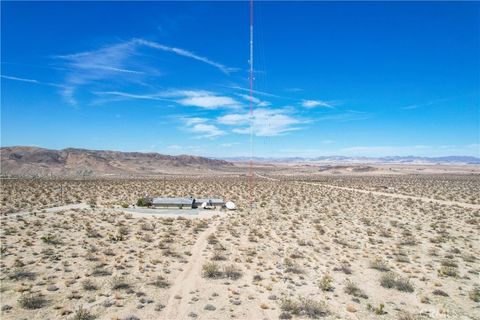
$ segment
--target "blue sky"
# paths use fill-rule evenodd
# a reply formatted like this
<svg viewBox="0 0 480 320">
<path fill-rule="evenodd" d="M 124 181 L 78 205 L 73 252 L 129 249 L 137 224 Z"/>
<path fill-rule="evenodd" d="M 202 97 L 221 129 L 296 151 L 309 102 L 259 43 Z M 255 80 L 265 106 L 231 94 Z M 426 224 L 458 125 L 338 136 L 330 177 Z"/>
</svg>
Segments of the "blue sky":
<svg viewBox="0 0 480 320">
<path fill-rule="evenodd" d="M 72 147 L 228 157 L 249 155 L 248 46 L 249 29 L 248 2 L 83 2 L 79 3 L 57 2 L 36 3 L 20 2 L 2 2 L 1 77 L 1 146 L 32 145 L 56 149 Z M 480 155 L 480 4 L 473 2 L 295 2 L 255 2 L 255 36 L 254 155 L 275 157 L 337 155 L 360 156 L 408 155 L 432 156 L 451 155 Z"/>
</svg>

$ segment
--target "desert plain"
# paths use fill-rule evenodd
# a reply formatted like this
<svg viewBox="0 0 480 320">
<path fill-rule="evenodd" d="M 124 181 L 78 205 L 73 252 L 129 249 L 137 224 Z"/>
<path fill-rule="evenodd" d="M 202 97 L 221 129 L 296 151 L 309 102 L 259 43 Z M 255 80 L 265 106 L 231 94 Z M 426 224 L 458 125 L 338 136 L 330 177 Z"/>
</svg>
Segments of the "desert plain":
<svg viewBox="0 0 480 320">
<path fill-rule="evenodd" d="M 237 167 L 230 172 L 211 172 L 194 176 L 189 173 L 148 177 L 2 178 L 0 289 L 2 319 L 340 319 L 480 319 L 480 171 L 478 166 L 426 167 L 402 166 L 395 168 L 353 166 L 322 169 L 314 166 L 257 166 L 252 191 L 243 168 Z M 217 209 L 207 216 L 183 215 L 136 214 L 125 210 L 146 194 L 172 196 L 221 197 L 238 205 L 235 211 Z M 254 207 L 249 205 L 250 191 L 254 199 Z"/>
</svg>

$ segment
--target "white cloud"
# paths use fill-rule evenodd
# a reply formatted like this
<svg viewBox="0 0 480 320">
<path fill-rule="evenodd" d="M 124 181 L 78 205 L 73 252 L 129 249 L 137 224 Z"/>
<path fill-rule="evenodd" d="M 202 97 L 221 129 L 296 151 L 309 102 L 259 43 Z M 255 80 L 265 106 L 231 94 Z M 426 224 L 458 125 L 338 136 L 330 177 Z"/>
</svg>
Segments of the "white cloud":
<svg viewBox="0 0 480 320">
<path fill-rule="evenodd" d="M 303 107 L 310 108 L 318 107 L 333 108 L 333 106 L 329 103 L 325 101 L 317 100 L 302 100 L 301 104 Z"/>
<path fill-rule="evenodd" d="M 263 101 L 258 98 L 254 96 L 251 96 L 247 94 L 237 93 L 236 95 L 240 97 L 249 102 L 251 101 L 258 107 L 265 107 L 270 105 L 270 102 L 266 101 Z"/>
<path fill-rule="evenodd" d="M 40 82 L 36 80 L 32 79 L 21 78 L 12 76 L 1 75 L 0 77 L 5 79 L 17 81 L 24 82 L 39 84 Z"/>
<path fill-rule="evenodd" d="M 235 71 L 238 69 L 228 67 L 220 63 L 214 61 L 206 57 L 200 56 L 190 51 L 184 49 L 173 47 L 168 46 L 155 42 L 142 39 L 134 39 L 133 41 L 138 44 L 153 48 L 160 50 L 174 53 L 178 55 L 190 58 L 210 65 L 214 67 L 227 74 L 233 71 Z"/>
<path fill-rule="evenodd" d="M 16 81 L 29 83 L 41 85 L 51 86 L 59 88 L 65 88 L 65 86 L 58 84 L 48 82 L 44 82 L 33 79 L 17 77 L 13 76 L 4 75 L 0 75 L 0 78 Z"/>
<path fill-rule="evenodd" d="M 208 121 L 209 120 L 205 118 L 193 117 L 191 118 L 185 118 L 184 120 L 187 126 L 191 126 L 196 124 L 203 123 Z"/>
<path fill-rule="evenodd" d="M 283 134 L 287 132 L 299 129 L 300 128 L 294 126 L 303 122 L 289 115 L 285 109 L 256 109 L 251 117 L 249 113 L 241 113 L 229 114 L 222 116 L 217 119 L 218 122 L 225 125 L 235 126 L 239 127 L 232 130 L 233 132 L 241 134 L 250 134 L 250 122 L 252 125 L 253 133 L 257 136 L 275 136 Z"/>
<path fill-rule="evenodd" d="M 192 106 L 210 110 L 222 108 L 236 108 L 240 106 L 239 102 L 232 98 L 227 96 L 219 95 L 215 93 L 203 90 L 170 90 L 168 91 L 160 92 L 152 94 L 137 94 L 115 91 L 98 91 L 93 93 L 100 95 L 112 95 L 127 99 L 157 100 L 166 101 L 172 101 L 185 106 Z"/>
<path fill-rule="evenodd" d="M 220 136 L 225 135 L 225 132 L 221 130 L 217 127 L 214 125 L 202 123 L 201 123 L 193 125 L 189 130 L 195 133 L 199 133 L 201 135 L 197 137 L 199 138 L 212 138 Z"/>
<path fill-rule="evenodd" d="M 114 91 L 97 91 L 92 93 L 99 95 L 110 95 L 117 96 L 122 98 L 131 99 L 152 100 L 170 101 L 172 101 L 167 99 L 161 98 L 157 95 L 143 94 L 133 94 L 124 92 Z"/>
<path fill-rule="evenodd" d="M 195 117 L 190 118 L 182 118 L 188 130 L 189 131 L 194 133 L 199 134 L 196 138 L 213 138 L 224 135 L 227 133 L 220 129 L 216 126 L 212 124 L 208 124 L 209 120 L 210 119 Z"/>
<path fill-rule="evenodd" d="M 342 113 L 330 114 L 318 117 L 315 118 L 315 121 L 332 121 L 343 122 L 360 120 L 364 120 L 370 118 L 371 116 L 370 114 L 363 112 L 351 110 L 348 110 Z"/>
<path fill-rule="evenodd" d="M 219 95 L 215 93 L 209 91 L 201 90 L 174 90 L 159 94 L 163 96 L 174 97 L 178 97 L 174 100 L 179 104 L 187 106 L 192 106 L 211 110 L 215 109 L 224 108 L 232 108 L 239 107 L 240 103 L 231 97 Z"/>
<path fill-rule="evenodd" d="M 261 95 L 264 96 L 281 98 L 280 96 L 270 93 L 262 91 L 254 90 L 252 90 L 253 93 L 257 95 Z M 250 92 L 250 88 L 245 88 L 238 86 L 225 86 L 228 88 L 242 91 L 246 92 Z"/>
<path fill-rule="evenodd" d="M 155 69 L 147 66 L 135 57 L 139 56 L 141 48 L 152 48 L 171 53 L 205 63 L 214 67 L 225 73 L 228 73 L 235 70 L 217 62 L 184 49 L 166 46 L 162 44 L 141 39 L 134 39 L 118 43 L 95 50 L 63 55 L 58 55 L 53 57 L 64 64 L 69 70 L 66 76 L 64 88 L 62 94 L 66 100 L 75 105 L 75 95 L 78 88 L 98 81 L 109 80 L 113 82 L 134 83 L 141 83 L 140 79 L 146 76 L 156 75 L 161 74 Z"/>
<path fill-rule="evenodd" d="M 188 97 L 181 99 L 175 101 L 181 105 L 190 106 L 194 106 L 207 109 L 217 109 L 223 107 L 230 107 L 240 105 L 235 100 L 229 97 L 223 96 L 207 95 L 202 96 L 196 96 Z"/>
<path fill-rule="evenodd" d="M 62 94 L 67 101 L 72 104 L 76 104 L 75 94 L 78 87 L 97 81 L 109 79 L 117 80 L 119 74 L 128 74 L 128 77 L 122 78 L 129 82 L 143 73 L 136 70 L 127 69 L 128 60 L 135 54 L 136 49 L 134 44 L 129 41 L 125 42 L 103 47 L 97 50 L 83 52 L 72 54 L 55 56 L 54 58 L 64 62 L 69 69 L 65 82 L 66 89 L 63 90 Z"/>
</svg>

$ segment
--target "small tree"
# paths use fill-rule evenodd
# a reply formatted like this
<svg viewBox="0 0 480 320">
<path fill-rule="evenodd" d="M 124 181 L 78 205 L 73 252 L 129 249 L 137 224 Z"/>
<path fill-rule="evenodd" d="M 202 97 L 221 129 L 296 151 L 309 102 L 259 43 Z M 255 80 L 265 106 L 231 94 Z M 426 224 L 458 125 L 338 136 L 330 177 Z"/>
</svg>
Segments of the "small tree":
<svg viewBox="0 0 480 320">
<path fill-rule="evenodd" d="M 139 198 L 137 202 L 137 206 L 142 207 L 146 207 L 151 206 L 151 202 L 150 199 L 146 198 Z"/>
</svg>

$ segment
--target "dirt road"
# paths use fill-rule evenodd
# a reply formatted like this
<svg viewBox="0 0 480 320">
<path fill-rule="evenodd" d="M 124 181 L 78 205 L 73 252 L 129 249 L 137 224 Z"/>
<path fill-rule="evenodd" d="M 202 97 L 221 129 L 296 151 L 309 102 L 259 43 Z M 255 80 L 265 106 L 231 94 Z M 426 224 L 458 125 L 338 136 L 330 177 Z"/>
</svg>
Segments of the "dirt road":
<svg viewBox="0 0 480 320">
<path fill-rule="evenodd" d="M 331 185 L 327 184 L 310 182 L 302 181 L 296 181 L 296 182 L 313 185 L 323 186 L 335 189 L 347 190 L 361 193 L 392 197 L 394 198 L 407 199 L 418 200 L 426 202 L 431 202 L 443 205 L 454 205 L 466 208 L 480 209 L 480 205 L 454 201 L 441 200 L 432 198 L 412 196 L 398 193 L 389 193 L 377 191 L 373 191 L 354 188 Z M 280 179 L 264 176 L 256 173 L 256 176 L 269 180 L 280 181 Z"/>
<path fill-rule="evenodd" d="M 202 271 L 202 267 L 205 261 L 205 257 L 202 255 L 207 246 L 207 239 L 209 235 L 215 232 L 219 221 L 214 221 L 209 227 L 200 234 L 195 244 L 191 250 L 192 254 L 180 275 L 175 280 L 175 281 L 169 290 L 169 300 L 162 314 L 162 319 L 174 320 L 175 319 L 188 319 L 188 297 L 190 292 L 195 290 L 200 287 L 199 284 L 203 280 L 201 275 Z M 182 297 L 179 300 L 178 297 Z"/>
</svg>

